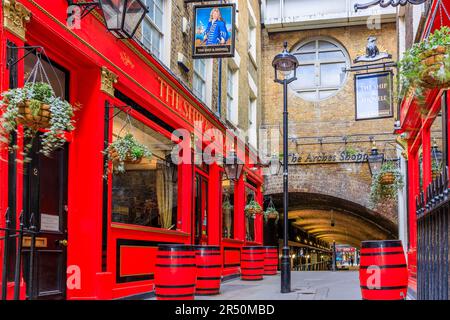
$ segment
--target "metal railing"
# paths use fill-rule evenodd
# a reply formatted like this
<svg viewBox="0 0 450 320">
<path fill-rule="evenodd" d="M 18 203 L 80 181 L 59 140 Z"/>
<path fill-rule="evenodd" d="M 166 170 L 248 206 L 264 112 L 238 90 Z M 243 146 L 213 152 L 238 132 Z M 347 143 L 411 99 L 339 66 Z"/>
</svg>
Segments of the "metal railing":
<svg viewBox="0 0 450 320">
<path fill-rule="evenodd" d="M 430 183 L 426 190 L 426 195 L 423 191 L 416 199 L 417 215 L 417 300 L 448 300 L 449 279 L 448 248 L 449 214 L 450 205 L 449 193 L 448 166 L 444 171 Z"/>
<path fill-rule="evenodd" d="M 28 279 L 27 283 L 29 292 L 33 292 L 33 276 L 35 256 L 36 236 L 38 234 L 34 214 L 31 214 L 28 226 L 26 226 L 24 222 L 24 215 L 22 211 L 19 218 L 20 224 L 19 229 L 11 228 L 13 221 L 11 221 L 10 212 L 8 207 L 5 214 L 5 223 L 4 227 L 0 227 L 0 231 L 4 233 L 0 238 L 0 245 L 3 243 L 2 269 L 1 282 L 1 300 L 7 300 L 7 288 L 9 273 L 9 268 L 8 264 L 9 260 L 10 249 L 8 244 L 8 240 L 13 239 L 17 239 L 17 243 L 16 250 L 14 268 L 14 291 L 13 300 L 20 300 L 20 281 L 23 250 L 23 246 L 24 236 L 26 235 L 30 237 L 30 241 L 28 273 Z"/>
</svg>

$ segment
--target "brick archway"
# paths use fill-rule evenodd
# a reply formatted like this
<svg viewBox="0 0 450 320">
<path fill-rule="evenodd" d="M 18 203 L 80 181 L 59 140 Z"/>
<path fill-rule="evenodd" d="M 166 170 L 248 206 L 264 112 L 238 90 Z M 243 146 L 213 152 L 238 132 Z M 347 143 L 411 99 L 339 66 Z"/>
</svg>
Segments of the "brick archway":
<svg viewBox="0 0 450 320">
<path fill-rule="evenodd" d="M 289 197 L 289 219 L 293 226 L 300 228 L 317 238 L 329 242 L 336 241 L 337 244 L 349 244 L 358 248 L 361 241 L 370 240 L 376 240 L 395 239 L 398 237 L 396 224 L 386 217 L 357 203 L 333 196 L 318 193 L 290 192 Z M 283 204 L 283 193 L 270 194 L 274 204 L 281 213 Z M 332 220 L 334 221 L 334 226 L 330 225 Z"/>
<path fill-rule="evenodd" d="M 398 222 L 396 202 L 383 203 L 374 211 L 368 209 L 371 181 L 371 175 L 367 163 L 337 163 L 335 164 L 289 165 L 289 190 L 290 196 L 295 193 L 318 194 L 349 202 L 360 206 L 362 211 L 370 212 L 374 216 L 382 216 L 396 226 Z M 283 194 L 283 180 L 282 173 L 278 175 L 266 176 L 264 194 L 268 195 Z"/>
</svg>

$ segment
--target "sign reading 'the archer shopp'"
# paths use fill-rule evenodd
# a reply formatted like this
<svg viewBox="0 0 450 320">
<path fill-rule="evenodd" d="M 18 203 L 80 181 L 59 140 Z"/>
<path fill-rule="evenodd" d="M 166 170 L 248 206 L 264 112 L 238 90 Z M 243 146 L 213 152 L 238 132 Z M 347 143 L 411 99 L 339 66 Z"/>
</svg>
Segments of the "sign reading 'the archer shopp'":
<svg viewBox="0 0 450 320">
<path fill-rule="evenodd" d="M 351 154 L 345 151 L 338 153 L 309 153 L 303 154 L 293 153 L 289 154 L 288 160 L 289 164 L 293 165 L 298 164 L 310 164 L 333 163 L 359 163 L 366 162 L 368 157 L 367 153 L 357 153 Z"/>
<path fill-rule="evenodd" d="M 381 72 L 365 74 L 359 74 L 355 75 L 355 86 L 356 108 L 356 120 L 390 117 L 393 117 L 392 106 L 392 73 L 388 71 L 389 72 Z"/>
</svg>

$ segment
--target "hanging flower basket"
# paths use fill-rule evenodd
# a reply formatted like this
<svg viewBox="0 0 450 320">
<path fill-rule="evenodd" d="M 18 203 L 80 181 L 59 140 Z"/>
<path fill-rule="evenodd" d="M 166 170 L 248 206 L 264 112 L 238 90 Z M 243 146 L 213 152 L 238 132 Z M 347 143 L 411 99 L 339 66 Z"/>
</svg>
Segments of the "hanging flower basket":
<svg viewBox="0 0 450 320">
<path fill-rule="evenodd" d="M 138 164 L 142 162 L 143 156 L 143 155 L 134 156 L 130 153 L 132 152 L 127 152 L 124 159 L 123 160 L 124 163 L 129 164 Z M 117 150 L 113 147 L 112 147 L 110 151 L 110 157 L 111 161 L 116 162 L 120 162 L 120 156 Z"/>
<path fill-rule="evenodd" d="M 275 221 L 275 225 L 278 221 L 280 216 L 278 211 L 273 207 L 268 207 L 266 211 L 264 213 L 264 218 L 266 222 L 266 224 L 269 220 L 274 219 Z"/>
<path fill-rule="evenodd" d="M 252 200 L 246 205 L 245 210 L 245 215 L 248 217 L 252 217 L 253 219 L 256 215 L 261 214 L 262 214 L 262 210 L 263 211 L 259 203 L 254 200 Z"/>
<path fill-rule="evenodd" d="M 425 52 L 420 55 L 420 59 L 422 60 L 423 70 L 420 75 L 423 87 L 432 89 L 433 88 L 443 89 L 450 87 L 450 79 L 443 78 L 438 76 L 440 72 L 445 72 L 445 60 L 448 59 L 447 52 L 447 48 L 443 46 L 438 46 Z"/>
<path fill-rule="evenodd" d="M 372 180 L 369 198 L 369 209 L 375 209 L 378 203 L 385 200 L 392 200 L 396 199 L 398 192 L 404 185 L 403 180 L 403 176 L 398 167 L 396 163 L 391 161 L 384 163 L 381 167 L 380 172 L 376 173 L 372 178 Z"/>
<path fill-rule="evenodd" d="M 39 152 L 49 157 L 53 151 L 63 146 L 66 141 L 64 135 L 64 131 L 70 131 L 74 130 L 74 122 L 73 117 L 75 108 L 69 103 L 56 95 L 50 84 L 42 82 L 29 82 L 20 88 L 11 89 L 2 93 L 3 99 L 0 103 L 0 110 L 2 114 L 0 118 L 0 132 L 7 135 L 11 145 L 11 133 L 17 132 L 19 124 L 23 126 L 23 136 L 30 140 L 37 137 L 40 129 L 46 129 L 46 131 L 40 135 L 41 147 Z M 24 144 L 22 153 L 24 161 L 30 161 L 27 155 L 31 148 L 31 143 Z M 11 148 L 16 150 L 20 147 L 15 143 Z"/>
<path fill-rule="evenodd" d="M 427 113 L 429 107 L 426 100 L 430 89 L 441 89 L 450 87 L 450 27 L 444 26 L 439 29 L 435 30 L 428 38 L 416 43 L 409 49 L 404 54 L 402 58 L 398 63 L 398 78 L 400 85 L 399 98 L 409 95 L 413 95 L 421 113 Z"/>
<path fill-rule="evenodd" d="M 106 148 L 103 152 L 107 157 L 107 161 L 105 164 L 105 168 L 108 173 L 108 162 L 110 161 L 114 163 L 114 170 L 119 173 L 125 173 L 125 164 L 137 164 L 141 162 L 145 158 L 151 159 L 152 154 L 148 148 L 144 145 L 138 142 L 135 138 L 131 133 L 127 133 L 124 137 L 119 137 Z M 107 172 L 104 177 L 107 178 Z"/>
<path fill-rule="evenodd" d="M 379 180 L 380 178 L 380 184 L 385 185 L 389 185 L 393 184 L 395 180 L 395 176 L 393 172 L 385 172 L 381 174 Z"/>
<path fill-rule="evenodd" d="M 35 112 L 32 109 L 30 101 L 26 101 L 17 105 L 19 115 L 17 119 L 17 123 L 28 127 L 37 130 L 41 128 L 46 130 L 50 125 L 51 114 L 50 105 L 42 103 L 39 103 L 40 105 Z"/>
</svg>

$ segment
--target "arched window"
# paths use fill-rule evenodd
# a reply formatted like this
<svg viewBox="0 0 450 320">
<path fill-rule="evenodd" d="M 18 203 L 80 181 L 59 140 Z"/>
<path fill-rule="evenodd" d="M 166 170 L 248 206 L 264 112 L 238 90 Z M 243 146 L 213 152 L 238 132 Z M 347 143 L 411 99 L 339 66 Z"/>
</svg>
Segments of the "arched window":
<svg viewBox="0 0 450 320">
<path fill-rule="evenodd" d="M 347 52 L 343 47 L 333 40 L 321 38 L 306 40 L 308 41 L 302 43 L 291 52 L 297 57 L 299 62 L 299 66 L 297 70 L 297 80 L 290 84 L 290 88 L 293 90 L 302 98 L 309 101 L 319 101 L 327 99 L 336 94 L 343 85 L 346 79 L 346 74 L 342 69 L 349 66 L 350 62 Z"/>
</svg>

